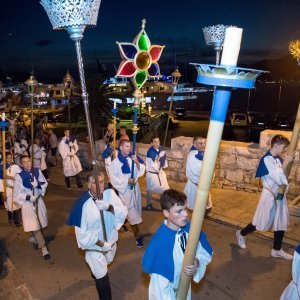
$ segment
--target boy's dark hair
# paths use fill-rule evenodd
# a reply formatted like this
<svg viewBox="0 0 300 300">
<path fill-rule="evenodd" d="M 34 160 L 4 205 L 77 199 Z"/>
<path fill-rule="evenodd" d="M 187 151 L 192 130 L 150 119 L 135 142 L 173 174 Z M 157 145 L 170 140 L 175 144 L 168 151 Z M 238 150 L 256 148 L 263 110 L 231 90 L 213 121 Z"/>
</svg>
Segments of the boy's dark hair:
<svg viewBox="0 0 300 300">
<path fill-rule="evenodd" d="M 151 143 L 153 143 L 153 140 L 158 138 L 159 140 L 159 137 L 157 136 L 153 136 L 151 139 Z"/>
<path fill-rule="evenodd" d="M 178 191 L 174 189 L 167 189 L 169 190 L 165 190 L 161 195 L 160 199 L 161 207 L 163 210 L 165 209 L 169 211 L 173 206 L 177 205 L 177 206 L 181 205 L 181 206 L 185 205 L 187 196 L 182 192 Z"/>
<path fill-rule="evenodd" d="M 127 127 L 123 125 L 124 126 L 120 126 L 120 129 L 125 129 L 126 131 Z"/>
<path fill-rule="evenodd" d="M 193 142 L 194 142 L 200 139 L 204 139 L 204 138 L 200 136 L 196 136 L 193 138 Z"/>
<path fill-rule="evenodd" d="M 108 139 L 108 143 L 112 143 L 113 141 L 113 137 L 111 137 Z"/>
<path fill-rule="evenodd" d="M 280 134 L 273 136 L 273 137 L 271 141 L 271 148 L 276 144 L 278 144 L 288 146 L 290 143 L 290 141 L 284 136 Z"/>
<path fill-rule="evenodd" d="M 21 164 L 23 160 L 23 159 L 28 158 L 30 158 L 30 156 L 26 155 L 22 155 L 20 159 Z"/>
</svg>

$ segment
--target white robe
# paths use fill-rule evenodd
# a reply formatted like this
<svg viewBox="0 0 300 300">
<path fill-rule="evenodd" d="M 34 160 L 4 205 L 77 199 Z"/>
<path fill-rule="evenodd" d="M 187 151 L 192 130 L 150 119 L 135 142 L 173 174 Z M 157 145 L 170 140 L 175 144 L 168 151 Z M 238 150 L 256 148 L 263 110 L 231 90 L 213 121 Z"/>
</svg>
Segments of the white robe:
<svg viewBox="0 0 300 300">
<path fill-rule="evenodd" d="M 34 167 L 41 169 L 41 164 L 42 152 L 43 152 L 41 148 L 38 145 L 34 144 L 33 145 L 33 163 Z M 29 150 L 30 155 L 32 155 L 32 145 L 31 147 L 30 145 Z"/>
<path fill-rule="evenodd" d="M 180 243 L 180 235 L 177 231 L 173 250 L 174 270 L 174 279 L 172 283 L 166 278 L 161 275 L 157 274 L 150 274 L 151 278 L 149 288 L 149 300 L 176 300 L 177 291 L 182 270 L 182 263 L 184 258 L 184 254 L 181 248 Z M 196 253 L 196 257 L 199 261 L 199 266 L 196 273 L 193 277 L 194 282 L 198 283 L 204 276 L 206 270 L 206 266 L 210 263 L 212 256 L 204 249 L 199 242 Z M 190 286 L 187 296 L 186 300 L 191 300 L 191 288 Z M 188 239 L 188 233 L 186 233 L 187 237 Z"/>
<path fill-rule="evenodd" d="M 86 261 L 90 268 L 94 276 L 98 279 L 104 277 L 107 272 L 107 265 L 113 261 L 116 251 L 116 244 L 114 246 L 111 250 L 106 253 L 101 252 L 102 248 L 95 243 L 99 240 L 104 241 L 102 225 L 100 217 L 100 213 L 94 201 L 91 196 L 84 204 L 82 210 L 81 227 L 75 227 L 75 231 L 78 247 L 86 251 L 85 256 Z M 107 242 L 111 243 L 117 243 L 118 237 L 118 231 L 125 221 L 127 214 L 127 208 L 125 207 L 120 199 L 112 189 L 109 189 L 104 191 L 102 200 L 110 204 L 114 207 L 114 214 L 106 211 L 103 212 L 107 236 Z"/>
<path fill-rule="evenodd" d="M 160 162 L 153 161 L 151 158 L 147 157 L 146 160 L 146 169 L 147 175 L 146 173 L 147 192 L 160 194 L 164 192 L 165 190 L 169 189 L 169 185 L 167 179 L 166 173 L 163 171 L 161 167 Z M 167 159 L 163 168 L 167 168 L 168 164 Z M 157 157 L 156 155 L 155 160 Z"/>
<path fill-rule="evenodd" d="M 186 170 L 186 175 L 188 179 L 188 180 L 185 186 L 184 191 L 187 197 L 187 208 L 191 210 L 193 210 L 194 209 L 197 192 L 198 184 L 202 167 L 202 165 L 203 161 L 196 158 L 195 155 L 199 152 L 196 150 L 191 150 L 188 155 L 187 157 Z M 206 208 L 208 209 L 212 207 L 212 205 L 211 194 L 209 193 L 207 204 Z"/>
<path fill-rule="evenodd" d="M 117 157 L 111 162 L 110 174 L 109 178 L 110 178 L 111 183 L 115 189 L 119 192 L 119 196 L 128 210 L 128 220 L 131 225 L 138 224 L 142 222 L 141 211 L 142 213 L 141 204 L 141 193 L 139 185 L 137 179 L 144 175 L 145 169 L 145 165 L 140 163 L 140 170 L 137 169 L 136 165 L 134 165 L 134 178 L 136 182 L 132 190 L 128 183 L 128 179 L 131 178 L 131 174 L 123 174 L 121 168 L 123 165 Z M 132 165 L 132 161 L 129 157 L 127 159 L 131 171 Z"/>
<path fill-rule="evenodd" d="M 28 155 L 27 148 L 23 147 L 21 149 L 20 144 L 19 142 L 15 142 L 14 145 L 14 159 L 15 163 L 19 165 L 21 164 L 20 161 L 22 155 Z M 28 145 L 26 141 L 24 140 L 22 140 L 23 144 L 28 147 Z"/>
<path fill-rule="evenodd" d="M 7 199 L 4 203 L 6 210 L 10 211 L 14 211 L 20 209 L 21 207 L 21 205 L 14 202 L 13 201 L 13 196 L 14 180 L 10 179 L 6 179 L 6 193 Z M 21 173 L 21 168 L 17 165 L 16 164 L 12 164 L 6 171 L 6 173 L 8 176 L 15 177 L 20 171 Z M 1 178 L 0 183 L 0 191 L 3 192 L 3 181 Z"/>
<path fill-rule="evenodd" d="M 275 200 L 276 195 L 277 196 L 279 185 L 288 185 L 287 179 L 283 171 L 280 160 L 271 156 L 266 156 L 264 159 L 265 164 L 269 172 L 269 173 L 261 178 L 263 188 L 258 205 L 255 212 L 252 223 L 256 228 L 257 230 L 264 231 L 268 231 L 273 227 L 273 231 L 285 231 L 288 229 L 289 219 L 289 215 L 286 197 L 285 195 L 282 200 Z"/>
<path fill-rule="evenodd" d="M 296 251 L 295 250 L 294 255 L 292 269 L 292 280 L 286 288 L 281 296 L 280 300 L 300 300 L 300 254 Z"/>
<path fill-rule="evenodd" d="M 35 231 L 45 227 L 47 227 L 48 223 L 47 212 L 45 204 L 42 198 L 45 194 L 48 183 L 43 175 L 39 169 L 39 182 L 46 182 L 42 186 L 41 190 L 37 188 L 34 189 L 34 195 L 37 196 L 42 195 L 37 199 L 38 207 L 38 213 L 36 207 L 32 202 L 26 200 L 27 195 L 32 196 L 32 190 L 25 187 L 23 185 L 22 179 L 18 173 L 16 176 L 15 183 L 13 191 L 13 198 L 15 203 L 21 206 L 23 227 L 25 232 Z"/>
<path fill-rule="evenodd" d="M 71 141 L 70 143 L 70 147 L 66 142 L 66 137 L 63 137 L 58 146 L 58 150 L 63 160 L 63 171 L 65 176 L 68 177 L 74 176 L 80 172 L 82 171 L 81 163 L 80 163 L 79 159 L 76 155 L 77 152 L 79 148 L 76 140 L 72 143 Z M 69 156 L 72 155 L 74 156 Z"/>
<path fill-rule="evenodd" d="M 110 172 L 112 160 L 112 157 L 111 156 L 107 157 L 105 160 L 104 158 L 105 168 L 106 172 L 109 179 L 110 179 Z M 118 152 L 118 150 L 115 150 L 115 154 L 117 158 Z"/>
</svg>

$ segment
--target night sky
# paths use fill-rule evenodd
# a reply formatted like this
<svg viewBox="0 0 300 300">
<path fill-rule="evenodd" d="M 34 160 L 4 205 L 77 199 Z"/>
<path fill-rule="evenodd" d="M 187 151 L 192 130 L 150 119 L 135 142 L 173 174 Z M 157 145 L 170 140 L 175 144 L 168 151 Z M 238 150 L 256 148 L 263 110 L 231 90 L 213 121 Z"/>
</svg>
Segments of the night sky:
<svg viewBox="0 0 300 300">
<path fill-rule="evenodd" d="M 167 45 L 160 61 L 162 72 L 168 73 L 177 63 L 186 65 L 190 62 L 214 62 L 214 51 L 210 48 L 206 47 L 201 27 L 219 24 L 235 25 L 244 28 L 242 44 L 239 61 L 240 65 L 252 63 L 262 60 L 277 58 L 288 55 L 288 44 L 290 40 L 300 39 L 300 1 L 282 0 L 257 0 L 247 1 L 237 0 L 211 1 L 191 0 L 182 1 L 176 0 L 139 0 L 102 0 L 99 13 L 97 27 L 86 30 L 82 42 L 84 61 L 87 72 L 97 71 L 96 59 L 113 74 L 114 64 L 117 68 L 121 61 L 115 41 L 126 42 L 131 42 L 140 29 L 142 19 L 147 18 L 146 31 L 152 43 Z M 4 74 L 9 74 L 20 80 L 33 69 L 38 79 L 43 80 L 61 80 L 67 69 L 76 70 L 76 57 L 74 44 L 69 38 L 66 30 L 54 31 L 42 6 L 36 0 L 1 0 L 0 7 L 1 15 L 0 20 L 1 36 L 0 59 L 1 66 L 0 73 L 0 79 L 4 79 Z"/>
</svg>

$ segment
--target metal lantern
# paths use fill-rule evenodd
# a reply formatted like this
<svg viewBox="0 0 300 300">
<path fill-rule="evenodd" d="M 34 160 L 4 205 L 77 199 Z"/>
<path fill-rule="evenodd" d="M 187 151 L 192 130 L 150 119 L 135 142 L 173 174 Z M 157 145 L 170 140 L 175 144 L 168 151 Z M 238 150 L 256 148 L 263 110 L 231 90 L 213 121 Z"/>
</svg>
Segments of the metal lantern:
<svg viewBox="0 0 300 300">
<path fill-rule="evenodd" d="M 68 69 L 67 72 L 63 79 L 63 84 L 66 88 L 67 95 L 68 94 L 70 94 L 73 86 L 74 84 L 74 80 L 71 74 L 70 73 Z"/>
<path fill-rule="evenodd" d="M 175 71 L 171 73 L 172 79 L 172 83 L 173 85 L 177 85 L 180 77 L 181 77 L 181 75 L 178 69 L 178 66 Z"/>
<path fill-rule="evenodd" d="M 28 92 L 30 96 L 33 95 L 35 95 L 37 91 L 38 86 L 38 82 L 35 78 L 34 75 L 30 75 L 30 77 L 26 80 L 25 84 L 26 84 L 28 88 Z"/>
<path fill-rule="evenodd" d="M 220 62 L 220 54 L 223 46 L 225 35 L 225 31 L 227 27 L 226 25 L 219 24 L 217 25 L 209 26 L 202 28 L 203 32 L 206 43 L 209 46 L 213 46 L 213 47 L 216 52 L 216 64 L 218 65 Z"/>
</svg>

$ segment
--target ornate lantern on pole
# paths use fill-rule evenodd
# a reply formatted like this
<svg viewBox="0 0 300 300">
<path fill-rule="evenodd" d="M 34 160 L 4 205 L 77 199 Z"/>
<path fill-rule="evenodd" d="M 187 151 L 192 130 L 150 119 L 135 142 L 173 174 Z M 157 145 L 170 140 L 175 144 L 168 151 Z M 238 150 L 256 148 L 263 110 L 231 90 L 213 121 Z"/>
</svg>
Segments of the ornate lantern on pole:
<svg viewBox="0 0 300 300">
<path fill-rule="evenodd" d="M 178 66 L 175 71 L 171 73 L 172 79 L 172 84 L 173 88 L 171 98 L 171 102 L 169 108 L 167 122 L 166 128 L 163 145 L 165 146 L 166 144 L 167 136 L 169 125 L 170 120 L 172 111 L 173 100 L 174 98 L 174 93 L 178 83 L 179 79 L 181 76 L 180 71 L 179 73 Z"/>
<path fill-rule="evenodd" d="M 96 26 L 101 0 L 84 0 L 79 1 L 69 0 L 41 0 L 40 2 L 47 14 L 54 29 L 66 29 L 70 36 L 70 39 L 75 42 L 80 79 L 81 84 L 82 96 L 87 124 L 88 134 L 93 163 L 93 167 L 96 184 L 97 196 L 98 200 L 102 198 L 99 185 L 98 178 L 99 171 L 98 170 L 98 163 L 96 154 L 89 109 L 88 95 L 87 93 L 81 48 L 80 42 L 83 37 L 83 33 L 86 27 L 91 26 Z M 104 231 L 104 239 L 107 241 L 103 212 L 101 210 L 101 220 Z"/>
<path fill-rule="evenodd" d="M 213 47 L 216 52 L 216 65 L 219 65 L 220 63 L 221 51 L 223 46 L 225 35 L 226 25 L 219 24 L 217 25 L 204 27 L 202 30 L 203 30 L 204 37 L 207 45 L 209 46 L 213 46 Z"/>
<path fill-rule="evenodd" d="M 73 86 L 74 84 L 74 80 L 72 76 L 69 71 L 68 69 L 67 72 L 63 79 L 63 85 L 65 86 L 65 90 L 68 98 L 68 129 L 71 130 L 71 125 L 70 108 L 70 98 L 72 91 Z"/>
<path fill-rule="evenodd" d="M 32 167 L 34 167 L 33 163 L 34 155 L 33 147 L 34 133 L 34 120 L 33 107 L 33 103 L 35 95 L 37 91 L 38 86 L 38 82 L 33 75 L 30 75 L 29 79 L 26 80 L 25 84 L 27 85 L 28 89 L 28 93 L 31 99 L 31 147 L 32 151 L 31 156 Z"/>
</svg>

